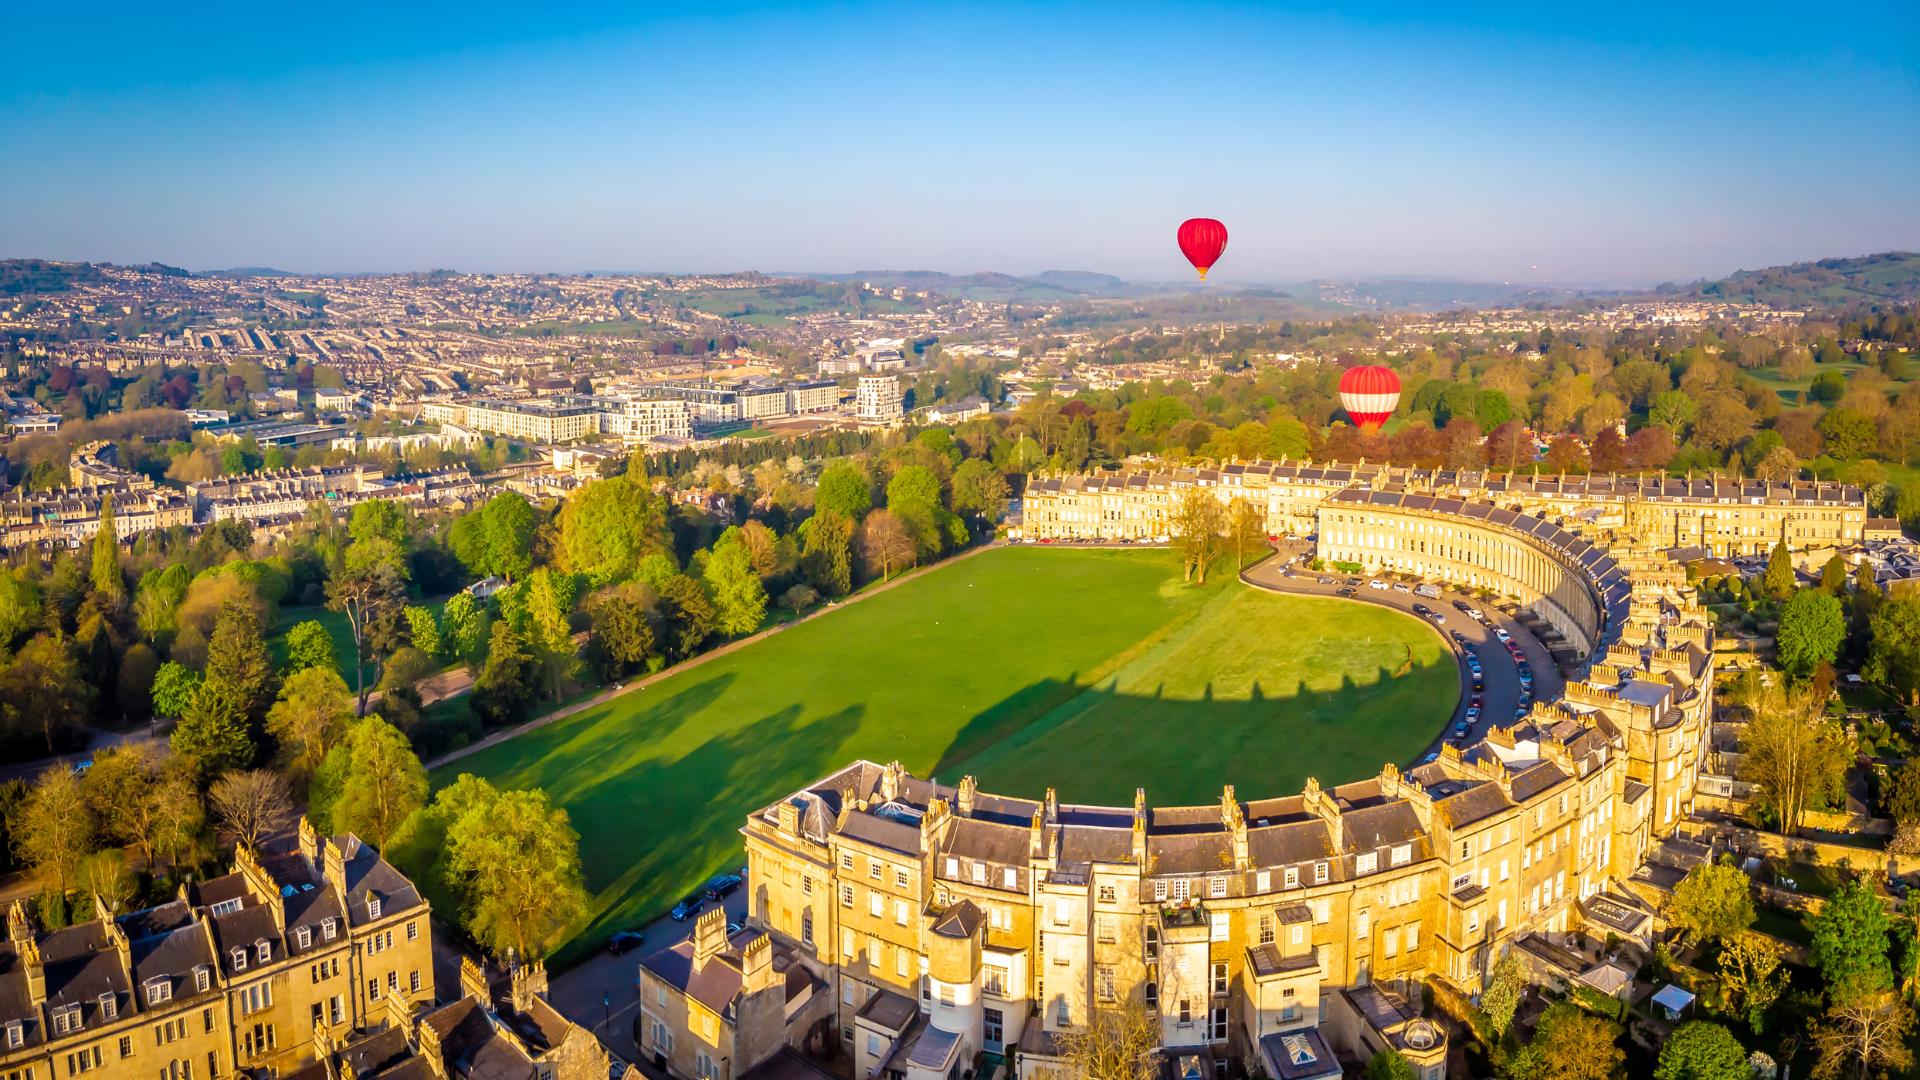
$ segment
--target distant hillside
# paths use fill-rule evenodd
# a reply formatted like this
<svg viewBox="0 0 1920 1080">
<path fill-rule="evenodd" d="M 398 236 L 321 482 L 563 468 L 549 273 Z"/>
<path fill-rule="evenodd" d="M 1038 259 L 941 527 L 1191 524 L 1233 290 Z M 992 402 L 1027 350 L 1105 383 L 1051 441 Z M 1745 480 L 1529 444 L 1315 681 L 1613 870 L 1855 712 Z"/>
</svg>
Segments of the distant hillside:
<svg viewBox="0 0 1920 1080">
<path fill-rule="evenodd" d="M 1328 304 L 1369 312 L 1459 310 L 1564 303 L 1577 295 L 1573 290 L 1545 286 L 1419 278 L 1368 278 L 1364 279 L 1314 280 L 1299 290 Z"/>
<path fill-rule="evenodd" d="M 1906 303 L 1920 301 L 1920 252 L 1891 252 L 1853 258 L 1835 258 L 1748 271 L 1744 269 L 1720 280 L 1662 284 L 1655 291 L 1657 295 L 1764 305 L 1779 309 L 1811 309 L 1842 308 L 1863 303 Z"/>
<path fill-rule="evenodd" d="M 104 277 L 99 267 L 89 263 L 62 263 L 36 259 L 0 259 L 0 296 L 15 296 L 49 294 L 69 291 L 75 283 L 98 282 Z"/>
</svg>

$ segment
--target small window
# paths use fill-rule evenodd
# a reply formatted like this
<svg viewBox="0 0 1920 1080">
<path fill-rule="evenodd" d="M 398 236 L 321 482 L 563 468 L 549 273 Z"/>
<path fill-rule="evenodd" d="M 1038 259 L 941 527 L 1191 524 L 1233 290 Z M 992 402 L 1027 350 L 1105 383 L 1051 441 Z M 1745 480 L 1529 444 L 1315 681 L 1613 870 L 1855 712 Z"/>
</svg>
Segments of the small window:
<svg viewBox="0 0 1920 1080">
<path fill-rule="evenodd" d="M 1356 856 L 1355 870 L 1357 874 L 1372 874 L 1377 868 L 1377 853 L 1368 853 Z"/>
<path fill-rule="evenodd" d="M 209 987 L 210 983 L 210 976 L 209 969 L 205 966 L 197 966 L 194 970 L 195 987 L 197 991 L 205 992 Z"/>
<path fill-rule="evenodd" d="M 1325 884 L 1328 880 L 1328 864 L 1324 861 L 1315 863 L 1315 884 Z"/>
<path fill-rule="evenodd" d="M 270 962 L 271 956 L 271 947 L 269 942 L 263 939 L 256 943 L 257 963 L 264 964 Z"/>
<path fill-rule="evenodd" d="M 305 949 L 311 946 L 311 928 L 307 926 L 301 926 L 296 928 L 295 933 L 295 940 L 298 948 Z"/>
<path fill-rule="evenodd" d="M 156 978 L 146 983 L 146 1000 L 150 1006 L 158 1005 L 169 1001 L 171 997 L 171 982 L 165 978 Z"/>
<path fill-rule="evenodd" d="M 114 993 L 106 992 L 98 995 L 98 1003 L 103 1019 L 112 1020 L 117 1018 L 117 999 Z"/>
<path fill-rule="evenodd" d="M 381 915 L 382 905 L 380 897 L 370 894 L 366 901 L 369 919 L 378 919 Z"/>
<path fill-rule="evenodd" d="M 247 965 L 247 949 L 237 947 L 231 950 L 231 963 L 234 970 L 237 971 L 245 970 Z"/>
<path fill-rule="evenodd" d="M 418 939 L 418 926 L 417 919 L 408 923 L 406 929 L 406 937 L 409 942 L 414 941 Z"/>
<path fill-rule="evenodd" d="M 1392 847 L 1390 858 L 1391 865 L 1398 866 L 1408 863 L 1411 859 L 1411 853 L 1412 849 L 1410 844 L 1402 844 Z"/>
<path fill-rule="evenodd" d="M 1009 867 L 1003 869 L 1003 887 L 1009 890 L 1018 889 L 1018 884 L 1017 873 L 1015 869 Z"/>
<path fill-rule="evenodd" d="M 322 937 L 323 941 L 332 941 L 336 935 L 336 919 L 330 916 L 322 921 Z"/>
<path fill-rule="evenodd" d="M 1209 882 L 1209 896 L 1213 898 L 1221 898 L 1226 896 L 1227 882 L 1224 876 L 1213 876 Z"/>
<path fill-rule="evenodd" d="M 1289 889 L 1298 887 L 1299 883 L 1299 871 L 1298 867 L 1290 866 L 1284 869 L 1283 876 L 1283 883 L 1284 887 Z"/>
<path fill-rule="evenodd" d="M 8 1048 L 17 1048 L 24 1044 L 24 1028 L 21 1021 L 7 1021 L 5 1028 L 5 1043 Z"/>
</svg>

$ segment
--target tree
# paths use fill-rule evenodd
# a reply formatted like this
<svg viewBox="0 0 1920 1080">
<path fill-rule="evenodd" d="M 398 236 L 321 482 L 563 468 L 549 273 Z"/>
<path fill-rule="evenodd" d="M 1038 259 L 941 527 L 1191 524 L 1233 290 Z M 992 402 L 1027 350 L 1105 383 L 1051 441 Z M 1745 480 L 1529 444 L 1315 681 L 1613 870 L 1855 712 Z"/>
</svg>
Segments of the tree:
<svg viewBox="0 0 1920 1080">
<path fill-rule="evenodd" d="M 1744 1048 L 1725 1027 L 1705 1021 L 1689 1021 L 1676 1028 L 1662 1047 L 1654 1073 L 1655 1080 L 1752 1080 Z"/>
<path fill-rule="evenodd" d="M 326 589 L 329 608 L 347 615 L 352 636 L 359 712 L 365 713 L 367 695 L 365 664 L 372 640 L 382 634 L 383 627 L 396 620 L 405 597 L 404 576 L 397 549 L 389 540 L 376 539 L 372 541 L 356 543 L 348 549 L 344 566 L 330 580 Z"/>
<path fill-rule="evenodd" d="M 481 532 L 484 542 L 484 573 L 502 576 L 510 582 L 523 577 L 531 568 L 533 538 L 538 524 L 538 514 L 524 496 L 514 492 L 504 492 L 489 499 L 481 511 Z"/>
<path fill-rule="evenodd" d="M 662 581 L 659 590 L 663 620 L 663 634 L 668 651 L 674 659 L 684 659 L 694 654 L 714 630 L 716 615 L 711 601 L 700 582 L 684 574 L 675 573 Z"/>
<path fill-rule="evenodd" d="M 262 717 L 274 698 L 277 680 L 258 614 L 250 605 L 230 600 L 222 607 L 210 642 L 205 682 L 226 688 L 248 718 Z"/>
<path fill-rule="evenodd" d="M 855 463 L 843 461 L 829 466 L 822 472 L 816 485 L 815 500 L 816 513 L 831 513 L 857 523 L 872 506 L 871 482 L 864 469 Z"/>
<path fill-rule="evenodd" d="M 403 612 L 413 647 L 430 656 L 440 656 L 443 652 L 444 644 L 438 623 L 431 609 L 420 605 L 412 605 L 405 608 Z"/>
<path fill-rule="evenodd" d="M 716 609 L 716 622 L 720 632 L 734 636 L 749 634 L 759 629 L 765 617 L 767 594 L 758 574 L 754 571 L 743 542 L 718 546 L 707 562 L 703 575 Z"/>
<path fill-rule="evenodd" d="M 1525 994 L 1529 980 L 1524 966 L 1513 952 L 1506 952 L 1495 962 L 1481 996 L 1480 1012 L 1484 1017 L 1491 1041 L 1496 1042 L 1504 1037 Z"/>
<path fill-rule="evenodd" d="M 91 582 L 95 593 L 117 608 L 125 596 L 125 582 L 120 565 L 120 553 L 118 535 L 114 519 L 112 493 L 102 495 L 98 529 L 93 539 L 92 549 Z"/>
<path fill-rule="evenodd" d="M 517 722 L 524 717 L 533 700 L 532 674 L 535 665 L 522 640 L 505 619 L 493 623 L 485 659 L 471 693 L 471 705 L 485 723 L 497 726 Z"/>
<path fill-rule="evenodd" d="M 1129 1006 L 1095 1010 L 1083 1026 L 1054 1032 L 1054 1039 L 1068 1075 L 1100 1078 L 1104 1080 L 1151 1080 L 1158 1075 L 1158 1031 L 1149 1013 L 1142 1009 Z"/>
<path fill-rule="evenodd" d="M 1824 1022 L 1816 1026 L 1813 1034 L 1818 1056 L 1812 1075 L 1823 1080 L 1840 1076 L 1852 1069 L 1861 1077 L 1906 1069 L 1913 1062 L 1907 1039 L 1914 1025 L 1914 1012 L 1891 991 L 1856 995 L 1837 1002 L 1829 1008 Z"/>
<path fill-rule="evenodd" d="M 1796 677 L 1805 678 L 1822 664 L 1830 664 L 1837 655 L 1846 633 L 1846 623 L 1839 599 L 1827 592 L 1815 589 L 1803 589 L 1794 593 L 1783 608 L 1776 638 L 1776 655 L 1783 668 Z"/>
<path fill-rule="evenodd" d="M 82 783 L 87 800 L 95 810 L 99 835 L 109 843 L 135 848 L 146 866 L 153 867 L 157 860 L 156 796 L 166 781 L 167 768 L 156 746 L 150 743 L 128 743 L 98 752 Z"/>
<path fill-rule="evenodd" d="M 202 780 L 208 780 L 225 772 L 246 767 L 255 759 L 256 748 L 249 734 L 245 701 L 228 685 L 205 679 L 195 690 L 170 738 L 173 750 L 192 762 Z"/>
<path fill-rule="evenodd" d="M 1785 600 L 1792 592 L 1795 586 L 1795 575 L 1790 553 L 1783 540 L 1776 544 L 1770 553 L 1767 568 L 1763 575 L 1762 584 L 1764 591 L 1776 600 Z"/>
<path fill-rule="evenodd" d="M 309 669 L 318 668 L 337 671 L 337 661 L 332 638 L 323 623 L 317 620 L 305 620 L 295 625 L 288 633 L 286 639 L 286 671 L 289 676 Z"/>
<path fill-rule="evenodd" d="M 915 557 L 916 549 L 913 539 L 902 520 L 891 511 L 882 509 L 871 512 L 861 524 L 859 533 L 861 553 L 869 574 L 886 581 L 895 569 L 911 565 Z"/>
<path fill-rule="evenodd" d="M 190 763 L 181 758 L 168 763 L 159 783 L 150 792 L 154 855 L 170 865 L 179 865 L 199 841 L 204 821 L 203 794 Z"/>
<path fill-rule="evenodd" d="M 429 788 L 425 770 L 403 734 L 376 713 L 355 721 L 334 753 L 344 757 L 338 794 L 331 807 L 335 829 L 355 833 L 381 849 L 400 823 L 425 803 Z"/>
<path fill-rule="evenodd" d="M 300 670 L 285 682 L 278 700 L 267 713 L 266 728 L 280 743 L 283 750 L 297 772 L 307 776 L 318 768 L 340 733 L 342 726 L 354 713 L 354 700 L 351 692 L 333 668 L 316 666 Z"/>
<path fill-rule="evenodd" d="M 1724 943 L 1718 962 L 1721 983 L 1730 1009 L 1746 1011 L 1749 1027 L 1757 1033 L 1764 1029 L 1766 1014 L 1787 988 L 1787 973 L 1781 965 L 1782 952 L 1771 940 L 1760 934 L 1742 933 Z"/>
<path fill-rule="evenodd" d="M 576 651 L 572 642 L 570 620 L 576 597 L 576 582 L 572 576 L 544 566 L 529 575 L 519 587 L 524 592 L 525 618 L 522 630 L 528 650 L 538 665 L 545 669 L 556 701 L 563 697 L 563 685 L 575 667 Z"/>
<path fill-rule="evenodd" d="M 1748 695 L 1753 716 L 1745 734 L 1747 753 L 1741 764 L 1741 777 L 1756 785 L 1763 802 L 1777 816 L 1782 831 L 1790 836 L 1799 829 L 1810 801 L 1837 792 L 1852 754 L 1845 732 L 1825 715 L 1823 692 L 1817 686 L 1774 686 L 1758 686 Z"/>
<path fill-rule="evenodd" d="M 485 615 L 471 594 L 463 591 L 454 595 L 448 599 L 441 612 L 441 634 L 445 657 L 473 660 L 484 642 L 487 629 Z"/>
<path fill-rule="evenodd" d="M 1616 1024 L 1563 1000 L 1548 1007 L 1538 1021 L 1532 1041 L 1521 1048 L 1495 1048 L 1495 1058 L 1501 1080 L 1611 1080 L 1619 1075 L 1626 1056 L 1616 1043 L 1622 1029 Z"/>
<path fill-rule="evenodd" d="M 1381 1049 L 1375 1053 L 1369 1061 L 1366 1071 L 1366 1080 L 1416 1080 L 1417 1074 L 1409 1061 L 1402 1055 L 1391 1049 Z"/>
<path fill-rule="evenodd" d="M 645 586 L 630 582 L 595 593 L 585 604 L 589 620 L 589 653 L 603 680 L 612 681 L 642 666 L 654 651 L 654 632 L 647 615 L 654 605 L 654 596 Z"/>
<path fill-rule="evenodd" d="M 1223 547 L 1222 535 L 1227 527 L 1226 514 L 1218 500 L 1207 490 L 1194 487 L 1185 493 L 1169 525 L 1173 545 L 1182 557 L 1186 580 L 1204 585 L 1209 567 L 1219 556 Z"/>
<path fill-rule="evenodd" d="M 886 486 L 886 505 L 897 515 L 917 513 L 928 514 L 942 505 L 940 478 L 924 465 L 904 465 L 897 471 Z"/>
<path fill-rule="evenodd" d="M 1835 554 L 1823 565 L 1820 581 L 1820 589 L 1829 595 L 1839 597 L 1845 592 L 1848 575 L 1846 562 L 1839 554 Z"/>
<path fill-rule="evenodd" d="M 69 769 L 55 767 L 41 773 L 11 824 L 15 855 L 56 890 L 64 893 L 76 878 L 80 861 L 95 849 L 95 824 L 81 780 Z"/>
<path fill-rule="evenodd" d="M 44 623 L 44 609 L 40 587 L 36 579 L 26 570 L 0 568 L 0 649 L 10 649 L 24 634 Z"/>
<path fill-rule="evenodd" d="M 137 883 L 127 865 L 125 853 L 116 847 L 92 853 L 81 860 L 77 872 L 77 889 L 83 897 L 92 897 L 95 909 L 95 918 L 110 918 L 124 909 L 137 893 Z"/>
<path fill-rule="evenodd" d="M 1821 911 L 1807 920 L 1812 936 L 1809 960 L 1822 974 L 1832 999 L 1837 1001 L 1860 995 L 1870 995 L 1892 988 L 1893 980 L 1888 954 L 1889 919 L 1886 910 L 1869 885 L 1857 880 L 1845 883 L 1829 897 Z"/>
<path fill-rule="evenodd" d="M 201 677 L 198 671 L 170 660 L 161 664 L 155 675 L 151 692 L 154 715 L 163 718 L 177 718 L 184 714 L 199 686 Z"/>
<path fill-rule="evenodd" d="M 1895 821 L 1902 824 L 1920 823 L 1920 757 L 1911 757 L 1892 776 L 1886 798 L 1888 812 Z"/>
<path fill-rule="evenodd" d="M 219 822 L 222 836 L 252 852 L 258 852 L 265 842 L 285 829 L 295 815 L 294 802 L 286 781 L 272 770 L 257 769 L 231 772 L 218 778 L 209 789 L 209 804 Z"/>
<path fill-rule="evenodd" d="M 951 507 L 956 513 L 971 514 L 990 524 L 1004 512 L 1010 493 L 1005 477 L 989 461 L 979 458 L 970 458 L 955 469 L 951 483 Z"/>
<path fill-rule="evenodd" d="M 818 512 L 804 524 L 802 570 L 809 583 L 826 596 L 842 596 L 850 592 L 852 577 L 852 544 L 855 528 L 852 518 L 829 511 Z"/>
<path fill-rule="evenodd" d="M 0 709 L 6 713 L 10 728 L 23 729 L 40 728 L 49 754 L 56 753 L 83 728 L 83 711 L 92 693 L 66 641 L 49 634 L 40 634 L 27 641 L 0 674 Z"/>
<path fill-rule="evenodd" d="M 543 790 L 500 791 L 469 806 L 448 828 L 445 848 L 449 880 L 460 884 L 468 931 L 497 957 L 541 958 L 585 910 L 586 902 L 579 856 L 579 838 L 565 810 L 551 807 Z"/>
<path fill-rule="evenodd" d="M 1920 704 L 1920 596 L 1897 595 L 1880 602 L 1869 619 L 1869 654 L 1865 670 L 1868 678 L 1887 687 L 1911 706 Z"/>
<path fill-rule="evenodd" d="M 557 563 L 565 570 L 585 575 L 594 587 L 632 578 L 636 565 L 645 555 L 670 550 L 665 500 L 646 487 L 644 475 L 636 477 L 631 470 L 625 475 L 589 482 L 565 502 L 558 519 Z"/>
<path fill-rule="evenodd" d="M 1747 876 L 1729 861 L 1694 867 L 1675 888 L 1668 905 L 1669 921 L 1701 938 L 1723 941 L 1737 937 L 1749 929 L 1757 917 Z"/>
</svg>

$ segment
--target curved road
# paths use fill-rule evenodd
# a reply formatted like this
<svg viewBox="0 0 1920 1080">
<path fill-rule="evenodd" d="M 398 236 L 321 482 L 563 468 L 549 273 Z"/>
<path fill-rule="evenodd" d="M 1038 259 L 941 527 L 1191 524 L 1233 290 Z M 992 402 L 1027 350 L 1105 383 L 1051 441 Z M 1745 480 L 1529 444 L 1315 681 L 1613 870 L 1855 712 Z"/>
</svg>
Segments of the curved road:
<svg viewBox="0 0 1920 1080">
<path fill-rule="evenodd" d="M 1334 597 L 1355 576 L 1361 581 L 1352 600 L 1395 608 L 1421 619 L 1412 606 L 1422 602 L 1442 618 L 1429 621 L 1455 651 L 1463 691 L 1469 685 L 1467 665 L 1450 633 L 1458 630 L 1481 658 L 1485 684 L 1482 713 L 1464 741 L 1453 740 L 1464 747 L 1482 739 L 1492 727 L 1512 724 L 1521 690 L 1517 666 L 1491 628 L 1503 627 L 1520 646 L 1531 667 L 1535 700 L 1552 702 L 1562 694 L 1562 678 L 1546 647 L 1521 624 L 1470 595 L 1442 587 L 1441 597 L 1433 599 L 1391 589 L 1376 590 L 1366 584 L 1377 575 L 1350 575 L 1335 571 L 1314 572 L 1305 568 L 1311 553 L 1307 545 L 1280 545 L 1277 554 L 1245 570 L 1241 576 L 1248 584 L 1277 592 Z M 1442 742 L 1448 740 L 1455 723 L 1464 719 L 1470 693 L 1463 692 L 1443 731 L 1437 733 L 1427 752 L 1437 752 Z M 1452 607 L 1458 599 L 1479 610 L 1490 621 L 1484 625 Z M 1399 578 L 1378 576 L 1391 584 Z M 1332 584 L 1320 584 L 1321 578 L 1332 578 Z"/>
</svg>

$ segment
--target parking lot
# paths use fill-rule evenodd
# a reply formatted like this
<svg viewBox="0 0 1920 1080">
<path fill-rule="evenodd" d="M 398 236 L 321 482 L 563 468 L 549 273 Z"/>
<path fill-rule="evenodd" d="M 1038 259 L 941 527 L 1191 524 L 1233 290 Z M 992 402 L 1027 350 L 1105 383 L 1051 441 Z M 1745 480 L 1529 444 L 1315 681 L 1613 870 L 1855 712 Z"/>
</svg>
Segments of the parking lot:
<svg viewBox="0 0 1920 1080">
<path fill-rule="evenodd" d="M 1523 692 L 1530 689 L 1533 699 L 1551 701 L 1561 696 L 1563 682 L 1548 649 L 1525 626 L 1477 598 L 1442 586 L 1437 598 L 1414 593 L 1417 583 L 1380 575 L 1355 576 L 1334 571 L 1315 572 L 1306 569 L 1312 545 L 1299 541 L 1278 543 L 1276 555 L 1249 569 L 1242 575 L 1250 584 L 1275 591 L 1338 597 L 1397 608 L 1430 623 L 1453 647 L 1460 666 L 1462 693 L 1443 731 L 1437 731 L 1427 753 L 1437 753 L 1442 743 L 1450 740 L 1463 747 L 1483 738 L 1491 727 L 1511 724 L 1520 708 Z M 1477 715 L 1468 716 L 1475 705 L 1469 657 L 1477 657 L 1483 674 Z M 1483 618 L 1478 621 L 1459 610 L 1456 603 L 1477 609 Z M 1533 681 L 1530 688 L 1522 685 L 1522 660 Z M 1464 737 L 1452 735 L 1462 723 L 1466 725 Z M 1431 615 L 1422 615 L 1416 608 L 1428 608 Z M 1499 635 L 1504 632 L 1517 653 Z"/>
</svg>

